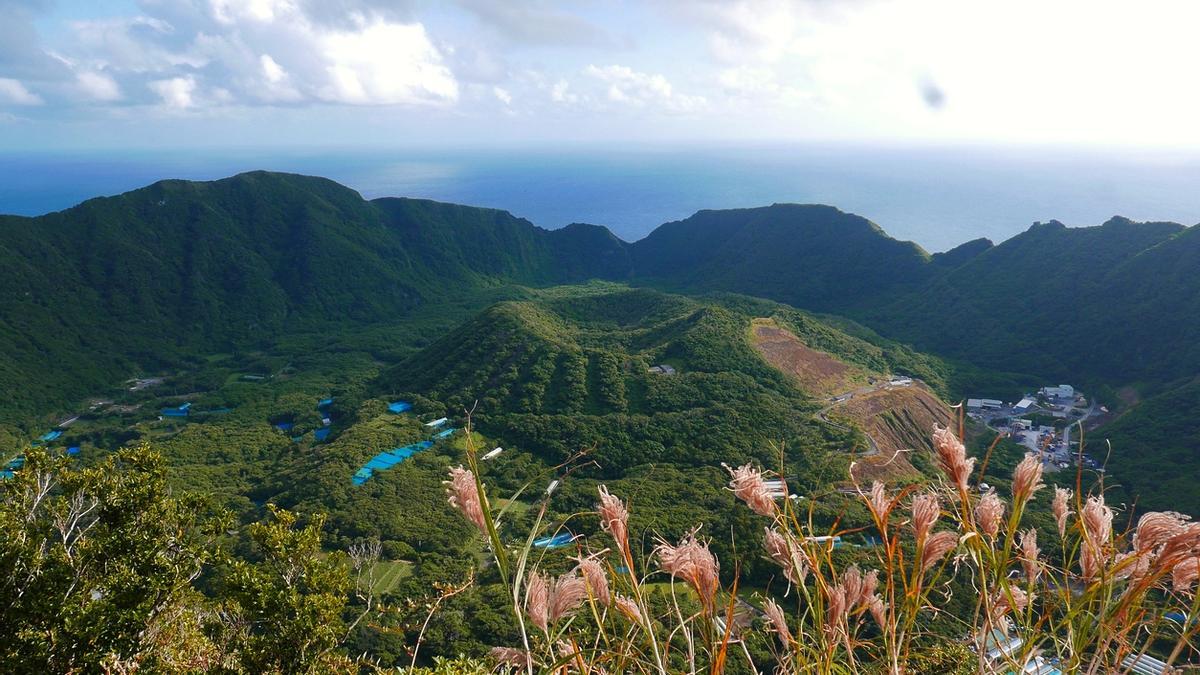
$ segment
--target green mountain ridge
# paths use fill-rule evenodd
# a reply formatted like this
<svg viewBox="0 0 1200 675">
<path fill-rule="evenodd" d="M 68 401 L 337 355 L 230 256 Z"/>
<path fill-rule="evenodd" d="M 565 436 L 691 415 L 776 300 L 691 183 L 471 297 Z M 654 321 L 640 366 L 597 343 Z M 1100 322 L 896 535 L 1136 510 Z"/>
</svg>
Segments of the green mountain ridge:
<svg viewBox="0 0 1200 675">
<path fill-rule="evenodd" d="M 672 232 L 629 245 L 603 227 L 579 224 L 549 232 L 503 211 L 403 198 L 364 200 L 355 191 L 322 178 L 254 171 L 214 182 L 164 181 L 122 195 L 89 200 L 73 208 L 35 218 L 0 216 L 0 281 L 8 291 L 0 301 L 0 345 L 11 358 L 0 372 L 0 420 L 13 421 L 72 401 L 139 372 L 181 362 L 192 355 L 265 344 L 282 335 L 348 324 L 367 325 L 394 321 L 427 304 L 501 284 L 546 285 L 601 279 L 661 278 L 676 274 L 687 250 L 672 245 Z M 839 221 L 849 222 L 857 238 L 891 242 L 877 227 L 828 207 L 776 207 L 738 211 L 737 237 L 705 211 L 690 232 L 713 229 L 712 246 L 723 249 L 782 218 L 786 231 L 803 234 L 806 227 L 822 234 L 824 243 L 810 247 L 814 257 L 829 259 Z M 825 293 L 829 282 L 809 273 L 807 287 L 792 285 L 796 299 L 814 299 Z M 711 251 L 704 275 L 730 280 L 730 270 L 721 271 Z M 700 284 L 685 277 L 679 285 L 745 291 L 734 283 Z M 919 259 L 924 254 L 914 247 L 896 244 Z"/>
<path fill-rule="evenodd" d="M 357 192 L 323 178 L 254 171 L 212 182 L 167 181 L 35 218 L 0 216 L 0 350 L 0 423 L 44 424 L 47 411 L 66 408 L 135 374 L 192 365 L 207 355 L 260 349 L 282 338 L 398 326 L 428 308 L 455 301 L 464 309 L 484 307 L 491 298 L 524 297 L 528 289 L 600 279 L 693 294 L 741 293 L 857 321 L 853 328 L 834 317 L 826 321 L 857 335 L 881 334 L 956 362 L 945 376 L 954 394 L 1009 398 L 1038 383 L 1072 381 L 1113 404 L 1117 387 L 1135 386 L 1145 399 L 1168 394 L 1200 372 L 1200 279 L 1200 228 L 1113 218 L 1097 227 L 1069 228 L 1058 222 L 1039 223 L 999 245 L 980 239 L 932 256 L 911 242 L 896 241 L 871 221 L 829 206 L 784 204 L 726 211 L 707 210 L 661 227 L 639 242 L 624 242 L 602 226 L 580 224 L 548 231 L 503 211 L 404 198 L 362 199 Z M 558 326 L 545 344 L 532 341 L 516 379 L 540 374 L 536 349 L 564 356 L 593 349 L 585 343 L 562 348 Z M 514 401 L 496 402 L 516 413 Z M 1130 452 L 1147 450 L 1140 439 Z"/>
<path fill-rule="evenodd" d="M 1200 371 L 1200 349 L 1177 341 L 1164 344 L 1174 331 L 1184 335 L 1196 328 L 1197 317 L 1185 315 L 1170 305 L 1194 303 L 1200 292 L 1200 279 L 1186 278 L 1178 272 L 1187 260 L 1199 260 L 1200 251 L 1187 251 L 1198 230 L 1171 223 L 1138 223 L 1115 217 L 1098 227 L 1069 228 L 1055 221 L 1035 225 L 1025 232 L 983 252 L 911 292 L 880 298 L 872 308 L 850 310 L 849 314 L 885 333 L 925 350 L 971 361 L 980 367 L 1013 369 L 1011 364 L 1021 363 L 1020 370 L 1056 380 L 1072 378 L 1085 384 L 1153 382 L 1168 383 L 1184 373 Z"/>
<path fill-rule="evenodd" d="M 595 247 L 576 242 L 572 232 L 549 233 L 500 211 L 401 199 L 365 201 L 352 190 L 321 178 L 257 172 L 211 182 L 164 181 L 120 196 L 90 200 L 74 208 L 36 218 L 0 217 L 0 282 L 7 291 L 0 300 L 0 345 L 10 357 L 0 371 L 0 419 L 12 420 L 108 386 L 143 369 L 153 369 L 197 354 L 265 343 L 281 335 L 347 323 L 365 325 L 395 320 L 430 302 L 456 298 L 465 291 L 507 283 L 546 284 L 587 279 L 604 259 L 595 255 L 580 263 L 578 251 Z"/>
<path fill-rule="evenodd" d="M 861 217 L 824 205 L 775 204 L 769 207 L 720 211 L 701 211 L 687 219 L 663 225 L 633 245 L 636 276 L 691 290 L 723 290 L 760 296 L 817 311 L 834 311 L 857 305 L 877 293 L 894 288 L 912 286 L 931 275 L 930 256 L 916 244 L 892 239 L 877 225 Z"/>
</svg>

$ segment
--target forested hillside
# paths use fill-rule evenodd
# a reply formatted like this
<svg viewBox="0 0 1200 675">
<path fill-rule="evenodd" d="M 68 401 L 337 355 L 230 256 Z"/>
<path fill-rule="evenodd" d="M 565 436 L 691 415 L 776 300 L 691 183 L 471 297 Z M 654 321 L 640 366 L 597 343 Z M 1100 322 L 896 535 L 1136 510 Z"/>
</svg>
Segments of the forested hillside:
<svg viewBox="0 0 1200 675">
<path fill-rule="evenodd" d="M 7 356 L 0 368 L 0 418 L 10 421 L 74 399 L 137 373 L 198 354 L 266 344 L 279 336 L 323 328 L 393 322 L 425 304 L 451 299 L 498 282 L 542 284 L 588 279 L 607 261 L 590 227 L 549 233 L 499 211 L 396 198 L 367 203 L 354 191 L 320 178 L 258 172 L 212 182 L 165 181 L 116 197 L 91 200 L 71 209 L 36 218 L 0 217 L 0 347 Z M 618 264 L 623 245 L 612 240 Z"/>
<path fill-rule="evenodd" d="M 644 279 L 693 290 L 723 290 L 769 298 L 811 310 L 838 312 L 858 305 L 892 289 L 913 287 L 934 274 L 929 255 L 914 243 L 893 240 L 876 225 L 863 218 L 829 206 L 777 204 L 771 207 L 700 212 L 685 220 L 664 224 L 633 245 L 636 275 Z"/>
<path fill-rule="evenodd" d="M 322 178 L 256 171 L 213 182 L 165 181 L 115 197 L 94 199 L 67 210 L 35 218 L 0 216 L 0 282 L 7 291 L 0 300 L 0 347 L 9 357 L 0 369 L 0 419 L 16 421 L 148 369 L 184 362 L 193 355 L 268 344 L 280 336 L 327 328 L 392 323 L 425 304 L 467 297 L 479 290 L 504 284 L 548 285 L 597 278 L 616 280 L 644 279 L 686 289 L 748 292 L 826 310 L 895 284 L 909 285 L 922 274 L 927 256 L 915 245 L 894 241 L 869 222 L 828 207 L 785 206 L 703 213 L 631 245 L 601 227 L 580 224 L 549 232 L 502 211 L 408 199 L 364 200 L 354 191 Z"/>
<path fill-rule="evenodd" d="M 839 358 L 885 373 L 900 370 L 925 377 L 939 387 L 945 366 L 936 360 L 881 340 L 883 347 L 848 335 L 792 309 L 772 303 L 698 301 L 648 290 L 597 288 L 589 292 L 562 291 L 534 301 L 499 303 L 381 376 L 379 388 L 395 398 L 427 397 L 448 403 L 453 410 L 478 406 L 481 430 L 543 451 L 543 459 L 557 463 L 581 448 L 594 447 L 604 475 L 619 476 L 631 465 L 665 461 L 694 467 L 756 459 L 765 464 L 779 463 L 767 440 L 787 440 L 789 463 L 810 464 L 806 448 L 820 447 L 810 415 L 816 409 L 795 383 L 762 359 L 750 344 L 750 325 L 757 314 L 779 317 L 816 345 Z M 657 365 L 669 365 L 675 372 L 652 372 Z"/>
<path fill-rule="evenodd" d="M 1193 381 L 1142 402 L 1114 422 L 1101 428 L 1091 439 L 1091 451 L 1100 456 L 1108 456 L 1107 467 L 1111 484 L 1125 500 L 1137 502 L 1141 511 L 1160 509 L 1175 510 L 1190 514 L 1200 514 L 1200 490 L 1196 490 L 1196 477 L 1200 464 L 1200 426 L 1196 414 L 1200 409 L 1200 382 Z M 1099 445 L 1108 440 L 1108 446 Z"/>
<path fill-rule="evenodd" d="M 1200 281 L 1181 272 L 1181 262 L 1200 260 L 1188 247 L 1195 248 L 1196 232 L 1171 223 L 1138 223 L 1116 217 L 1098 228 L 1068 228 L 1057 222 L 1036 225 L 1024 233 L 982 252 L 910 293 L 879 297 L 872 308 L 852 312 L 886 334 L 910 341 L 924 349 L 964 359 L 988 369 L 1017 369 L 1051 378 L 1094 383 L 1127 383 L 1145 380 L 1169 381 L 1177 378 L 1181 369 L 1195 371 L 1200 365 L 1200 350 L 1175 338 L 1196 329 L 1197 315 L 1177 311 L 1200 301 Z"/>
<path fill-rule="evenodd" d="M 952 359 L 955 364 L 926 379 L 954 393 L 1014 397 L 1034 383 L 1061 379 L 1080 385 L 1114 403 L 1116 389 L 1131 385 L 1148 398 L 1200 373 L 1200 276 L 1200 233 L 1196 228 L 1115 218 L 1099 227 L 1071 228 L 1050 221 L 998 245 L 980 239 L 932 257 L 910 242 L 897 241 L 863 218 L 827 206 L 779 204 L 765 208 L 709 211 L 663 226 L 638 243 L 624 243 L 603 227 L 579 224 L 549 232 L 502 211 L 400 198 L 365 201 L 354 191 L 322 178 L 257 172 L 211 182 L 167 181 L 37 218 L 0 217 L 0 350 L 0 422 L 42 425 L 47 416 L 137 374 L 195 369 L 212 354 L 252 352 L 298 336 L 334 336 L 362 330 L 376 355 L 407 353 L 440 337 L 412 326 L 441 325 L 503 297 L 527 297 L 529 288 L 601 278 L 692 293 L 739 292 L 855 319 L 888 337 Z M 615 319 L 578 323 L 548 304 L 497 306 L 488 317 L 500 333 L 478 335 L 479 323 L 466 325 L 425 358 L 442 360 L 407 373 L 414 383 L 452 396 L 458 405 L 471 395 L 511 414 L 640 413 L 646 383 L 630 379 L 621 395 L 607 378 L 616 362 L 678 358 L 701 328 L 721 322 L 723 307 L 761 317 L 773 314 L 744 296 L 702 310 L 652 306 L 646 313 L 674 317 L 652 330 L 629 331 Z M 495 372 L 474 370 L 476 356 L 490 350 L 509 355 Z M 823 325 L 878 339 L 871 330 L 831 316 Z M 661 298 L 623 297 L 625 312 Z"/>
</svg>

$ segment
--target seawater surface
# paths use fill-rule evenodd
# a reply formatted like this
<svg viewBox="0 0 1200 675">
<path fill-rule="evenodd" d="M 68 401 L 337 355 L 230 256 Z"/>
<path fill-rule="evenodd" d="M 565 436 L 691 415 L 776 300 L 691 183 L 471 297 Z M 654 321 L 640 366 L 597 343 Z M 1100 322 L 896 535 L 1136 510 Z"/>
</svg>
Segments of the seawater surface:
<svg viewBox="0 0 1200 675">
<path fill-rule="evenodd" d="M 69 207 L 90 197 L 116 194 L 166 178 L 213 179 L 260 168 L 325 176 L 356 189 L 366 197 L 409 196 L 504 209 L 547 229 L 581 221 L 609 226 L 622 239 L 637 240 L 661 223 L 684 218 L 698 210 L 760 206 L 778 202 L 825 203 L 870 218 L 896 238 L 915 241 L 930 251 L 940 251 L 981 236 L 1000 241 L 1027 229 L 1034 221 L 1056 219 L 1072 226 L 1098 225 L 1115 214 L 1138 220 L 1171 220 L 1190 225 L 1200 221 L 1200 155 L 1043 149 L 874 147 L 854 145 L 763 145 L 750 146 L 602 148 L 598 147 L 309 151 L 249 150 L 169 152 L 0 154 L 0 213 L 34 215 Z"/>
</svg>

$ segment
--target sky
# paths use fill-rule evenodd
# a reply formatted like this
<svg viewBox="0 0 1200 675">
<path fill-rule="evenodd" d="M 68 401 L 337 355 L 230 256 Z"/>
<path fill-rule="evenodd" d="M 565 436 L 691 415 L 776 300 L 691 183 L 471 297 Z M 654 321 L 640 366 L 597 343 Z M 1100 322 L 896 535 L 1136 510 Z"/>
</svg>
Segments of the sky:
<svg viewBox="0 0 1200 675">
<path fill-rule="evenodd" d="M 1200 148 L 1199 50 L 1194 48 L 1200 3 L 1187 1 L 973 0 L 445 0 L 0 0 L 0 151 L 242 147 L 335 147 L 520 143 L 726 142 L 775 140 L 939 144 L 1065 144 L 1089 147 Z"/>
</svg>

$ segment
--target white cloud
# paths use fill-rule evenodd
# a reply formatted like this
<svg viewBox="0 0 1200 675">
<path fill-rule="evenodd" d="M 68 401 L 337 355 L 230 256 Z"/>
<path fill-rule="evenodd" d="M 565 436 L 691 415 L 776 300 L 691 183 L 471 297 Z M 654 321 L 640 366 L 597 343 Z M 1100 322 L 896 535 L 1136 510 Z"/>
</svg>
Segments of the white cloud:
<svg viewBox="0 0 1200 675">
<path fill-rule="evenodd" d="M 584 70 L 585 74 L 605 84 L 605 94 L 609 101 L 640 107 L 654 105 L 673 111 L 689 111 L 703 106 L 706 100 L 702 97 L 683 95 L 675 92 L 671 84 L 663 75 L 640 72 L 624 65 L 612 65 L 602 66 L 590 65 Z"/>
<path fill-rule="evenodd" d="M 264 77 L 271 83 L 276 84 L 281 82 L 287 78 L 286 73 L 280 65 L 268 54 L 261 54 L 260 59 Z"/>
<path fill-rule="evenodd" d="M 401 104 L 454 102 L 459 97 L 458 85 L 453 75 L 441 61 L 440 54 L 430 41 L 422 25 L 391 23 L 378 20 L 353 31 L 334 31 L 317 35 L 315 40 L 328 75 L 328 82 L 317 91 L 320 98 L 333 102 L 352 104 Z"/>
<path fill-rule="evenodd" d="M 0 78 L 0 103 L 6 103 L 25 106 L 43 105 L 44 101 L 40 96 L 32 92 L 21 82 L 15 79 L 7 78 Z"/>
<path fill-rule="evenodd" d="M 194 95 L 197 87 L 195 79 L 190 77 L 180 77 L 151 81 L 148 86 L 155 93 L 159 96 L 163 104 L 171 108 L 182 109 L 191 108 L 196 102 Z"/>
<path fill-rule="evenodd" d="M 110 76 L 100 72 L 84 71 L 76 74 L 76 86 L 90 101 L 109 102 L 120 100 L 122 96 L 118 83 Z"/>
<path fill-rule="evenodd" d="M 113 73 L 142 74 L 167 72 L 181 67 L 198 68 L 205 66 L 207 60 L 185 48 L 191 36 L 181 33 L 171 24 L 161 19 L 145 16 L 78 21 L 70 23 L 74 43 L 72 48 L 86 57 L 74 60 L 91 61 Z"/>
<path fill-rule="evenodd" d="M 302 100 L 304 96 L 293 86 L 291 75 L 268 54 L 262 54 L 259 59 L 263 81 L 258 91 L 258 97 L 263 100 L 281 102 L 294 102 Z M 225 100 L 231 102 L 234 98 L 232 92 L 225 90 Z"/>
<path fill-rule="evenodd" d="M 295 3 L 288 0 L 210 0 L 209 6 L 213 16 L 218 22 L 229 25 L 235 24 L 241 20 L 247 19 L 263 22 L 269 22 L 279 17 L 288 15 L 295 11 L 296 7 Z"/>
<path fill-rule="evenodd" d="M 564 79 L 560 79 L 551 86 L 551 100 L 560 103 L 575 103 L 579 98 L 573 93 L 569 91 L 569 82 Z"/>
<path fill-rule="evenodd" d="M 584 17 L 558 7 L 566 3 L 541 0 L 458 0 L 458 4 L 477 16 L 487 28 L 515 42 L 534 45 L 551 45 L 575 48 L 613 46 L 617 41 L 605 29 Z"/>
<path fill-rule="evenodd" d="M 459 83 L 421 23 L 392 19 L 405 13 L 396 4 L 373 0 L 340 0 L 336 4 L 304 0 L 198 0 L 194 3 L 168 0 L 141 5 L 147 15 L 72 22 L 73 52 L 61 60 L 81 72 L 103 72 L 113 86 L 92 76 L 79 75 L 78 89 L 92 94 L 93 100 L 117 101 L 122 88 L 154 93 L 157 99 L 177 108 L 229 104 L 298 104 L 323 102 L 350 105 L 413 105 L 454 103 L 459 97 Z M 147 102 L 143 96 L 127 102 Z"/>
<path fill-rule="evenodd" d="M 1147 0 L 1134 4 L 1091 0 L 972 2 L 957 0 L 655 0 L 651 3 L 557 2 L 553 0 L 463 0 L 435 4 L 416 0 L 138 0 L 128 14 L 68 22 L 39 36 L 38 28 L 76 10 L 70 3 L 53 11 L 0 1 L 0 104 L 79 107 L 78 119 L 106 106 L 166 105 L 177 109 L 256 106 L 312 107 L 296 113 L 345 127 L 351 119 L 386 125 L 399 118 L 390 111 L 332 110 L 354 106 L 395 106 L 412 109 L 407 120 L 489 138 L 498 104 L 521 106 L 513 125 L 534 138 L 553 133 L 586 137 L 667 132 L 713 137 L 731 134 L 790 137 L 1200 144 L 1200 128 L 1192 118 L 1200 103 L 1200 88 L 1187 86 L 1200 64 L 1191 34 L 1200 22 L 1200 3 Z M 457 115 L 421 115 L 425 106 L 455 107 Z M 250 119 L 231 109 L 225 119 Z M 661 125 L 641 123 L 658 113 Z"/>
</svg>

